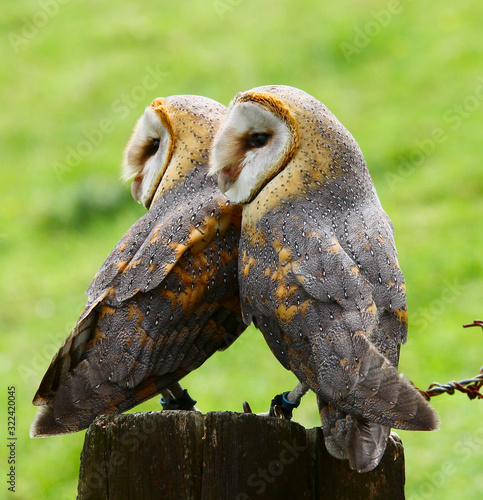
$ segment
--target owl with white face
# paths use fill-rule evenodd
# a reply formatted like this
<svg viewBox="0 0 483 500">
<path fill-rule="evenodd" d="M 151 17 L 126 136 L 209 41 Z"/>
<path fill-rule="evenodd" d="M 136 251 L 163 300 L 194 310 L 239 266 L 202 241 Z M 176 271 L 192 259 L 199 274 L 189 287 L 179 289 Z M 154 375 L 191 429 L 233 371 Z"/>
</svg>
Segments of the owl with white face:
<svg viewBox="0 0 483 500">
<path fill-rule="evenodd" d="M 381 206 L 360 148 L 352 136 L 323 104 L 301 90 L 284 86 L 267 86 L 240 93 L 234 98 L 214 142 L 211 159 L 211 174 L 217 173 L 220 190 L 233 202 L 244 204 L 239 256 L 239 282 L 243 316 L 247 323 L 252 321 L 262 332 L 272 351 L 284 367 L 290 370 L 317 395 L 327 449 L 333 456 L 348 460 L 352 468 L 362 472 L 374 469 L 384 454 L 391 427 L 409 430 L 436 430 L 439 425 L 435 412 L 414 386 L 397 371 L 400 346 L 407 338 L 407 313 L 404 278 L 398 263 L 391 222 Z"/>
<path fill-rule="evenodd" d="M 167 389 L 181 389 L 177 381 L 199 366 L 218 350 L 228 347 L 246 327 L 241 316 L 237 279 L 237 256 L 241 219 L 241 207 L 231 204 L 219 191 L 214 179 L 207 177 L 209 152 L 214 135 L 227 108 L 210 99 L 197 96 L 172 96 L 153 101 L 137 124 L 125 153 L 125 176 L 133 179 L 131 194 L 149 210 L 121 239 L 98 272 L 87 291 L 88 302 L 76 325 L 53 360 L 34 398 L 34 404 L 40 407 L 31 429 L 32 438 L 79 431 L 85 428 L 100 414 L 123 412 Z"/>
</svg>

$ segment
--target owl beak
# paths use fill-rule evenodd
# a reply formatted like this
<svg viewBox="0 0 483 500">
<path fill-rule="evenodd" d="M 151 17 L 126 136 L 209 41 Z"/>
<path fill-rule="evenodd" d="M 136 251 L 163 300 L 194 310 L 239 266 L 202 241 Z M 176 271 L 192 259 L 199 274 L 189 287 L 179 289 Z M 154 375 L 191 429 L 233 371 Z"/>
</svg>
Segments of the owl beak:
<svg viewBox="0 0 483 500">
<path fill-rule="evenodd" d="M 142 178 L 143 177 L 139 176 L 132 181 L 131 189 L 131 193 L 134 200 L 138 203 L 140 203 L 141 190 L 142 184 Z"/>
<path fill-rule="evenodd" d="M 239 176 L 241 169 L 238 169 L 231 167 L 222 169 L 218 176 L 218 186 L 221 191 L 224 195 L 237 180 Z"/>
<path fill-rule="evenodd" d="M 132 181 L 131 190 L 131 194 L 135 201 L 144 206 L 148 211 L 156 196 L 157 188 L 162 177 L 163 172 L 156 172 L 156 175 L 152 176 L 148 172 L 138 176 Z"/>
</svg>

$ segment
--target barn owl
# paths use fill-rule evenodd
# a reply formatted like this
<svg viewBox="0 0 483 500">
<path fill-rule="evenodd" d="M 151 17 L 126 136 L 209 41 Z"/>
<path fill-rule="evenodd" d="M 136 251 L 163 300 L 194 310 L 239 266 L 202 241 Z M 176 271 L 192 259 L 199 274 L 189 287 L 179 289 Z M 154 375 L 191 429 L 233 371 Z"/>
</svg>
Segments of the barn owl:
<svg viewBox="0 0 483 500">
<path fill-rule="evenodd" d="M 414 430 L 435 430 L 439 426 L 437 415 L 415 387 L 397 371 L 400 346 L 407 338 L 407 313 L 404 278 L 398 263 L 391 222 L 381 206 L 360 148 L 352 136 L 323 104 L 301 90 L 284 86 L 267 86 L 240 93 L 233 100 L 213 144 L 210 174 L 218 173 L 219 188 L 232 202 L 243 204 L 242 227 L 239 251 L 239 275 L 240 297 L 244 319 L 258 326 L 278 361 L 317 395 L 327 450 L 335 457 L 349 460 L 350 467 L 364 473 L 376 467 L 383 455 L 391 428 Z"/>
<path fill-rule="evenodd" d="M 237 252 L 241 220 L 241 207 L 232 204 L 220 193 L 214 180 L 207 177 L 209 152 L 212 139 L 227 108 L 210 99 L 196 96 L 173 96 L 154 100 L 139 120 L 125 152 L 124 176 L 133 178 L 132 195 L 149 210 L 121 239 L 100 269 L 87 290 L 88 302 L 75 327 L 54 358 L 32 402 L 40 407 L 31 429 L 32 438 L 78 431 L 87 427 L 98 414 L 123 412 L 169 388 L 177 388 L 177 381 L 199 366 L 218 350 L 228 347 L 245 328 L 241 315 L 237 281 Z"/>
</svg>

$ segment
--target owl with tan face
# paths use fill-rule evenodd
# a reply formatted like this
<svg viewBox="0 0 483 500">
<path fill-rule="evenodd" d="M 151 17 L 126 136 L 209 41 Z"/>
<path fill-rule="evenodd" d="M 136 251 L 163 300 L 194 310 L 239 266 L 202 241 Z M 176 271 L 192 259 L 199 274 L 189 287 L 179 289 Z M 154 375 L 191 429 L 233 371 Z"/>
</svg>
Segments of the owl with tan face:
<svg viewBox="0 0 483 500">
<path fill-rule="evenodd" d="M 237 281 L 237 253 L 241 220 L 241 207 L 231 204 L 219 191 L 214 180 L 207 177 L 209 153 L 213 137 L 227 108 L 210 99 L 196 96 L 173 96 L 154 100 L 138 122 L 125 153 L 125 177 L 133 178 L 132 195 L 149 210 L 121 239 L 98 272 L 87 291 L 88 302 L 75 327 L 58 352 L 43 379 L 33 401 L 40 408 L 32 425 L 31 436 L 38 437 L 74 432 L 85 428 L 100 414 L 123 412 L 159 393 L 179 392 L 178 380 L 199 366 L 218 350 L 228 347 L 245 328 L 241 315 Z"/>
<path fill-rule="evenodd" d="M 439 426 L 437 415 L 415 387 L 397 371 L 400 346 L 407 338 L 407 314 L 404 278 L 398 263 L 391 222 L 381 206 L 360 148 L 352 136 L 323 104 L 301 90 L 284 86 L 266 86 L 237 94 L 214 141 L 211 162 L 211 174 L 218 173 L 218 186 L 232 202 L 244 204 L 239 252 L 239 282 L 243 316 L 246 322 L 253 322 L 262 332 L 273 353 L 284 367 L 290 370 L 317 395 L 326 445 L 332 456 L 349 460 L 351 468 L 364 472 L 376 467 L 383 455 L 391 428 L 411 430 L 435 430 Z"/>
</svg>

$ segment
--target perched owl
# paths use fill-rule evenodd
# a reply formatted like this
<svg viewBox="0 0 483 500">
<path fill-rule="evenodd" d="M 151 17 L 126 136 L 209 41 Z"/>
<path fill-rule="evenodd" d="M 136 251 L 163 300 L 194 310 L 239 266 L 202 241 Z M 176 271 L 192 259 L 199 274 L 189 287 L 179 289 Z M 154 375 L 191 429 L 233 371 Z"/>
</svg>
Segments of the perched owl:
<svg viewBox="0 0 483 500">
<path fill-rule="evenodd" d="M 196 96 L 174 96 L 153 101 L 138 122 L 125 153 L 125 176 L 134 178 L 131 193 L 149 210 L 121 239 L 100 269 L 87 291 L 88 302 L 75 327 L 54 358 L 32 402 L 40 407 L 31 429 L 31 436 L 40 437 L 78 431 L 87 427 L 98 414 L 123 412 L 171 387 L 177 387 L 176 382 L 199 366 L 218 350 L 228 347 L 245 328 L 241 315 L 237 279 L 237 257 L 241 218 L 241 207 L 231 204 L 219 191 L 214 179 L 207 177 L 209 152 L 213 137 L 227 108 L 212 100 Z"/>
<path fill-rule="evenodd" d="M 407 314 L 404 278 L 398 263 L 391 222 L 381 206 L 360 148 L 351 135 L 324 105 L 303 91 L 285 86 L 266 86 L 237 94 L 214 141 L 211 162 L 211 174 L 218 172 L 218 185 L 232 202 L 244 204 L 239 252 L 239 285 L 243 316 L 246 322 L 254 321 L 280 363 L 317 394 L 326 445 L 332 455 L 349 461 L 352 468 L 362 472 L 374 469 L 383 455 L 391 428 L 411 430 L 435 430 L 439 426 L 437 415 L 415 387 L 397 371 L 400 345 L 407 338 Z"/>
</svg>

